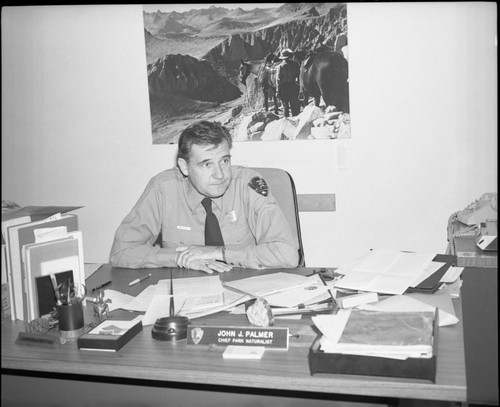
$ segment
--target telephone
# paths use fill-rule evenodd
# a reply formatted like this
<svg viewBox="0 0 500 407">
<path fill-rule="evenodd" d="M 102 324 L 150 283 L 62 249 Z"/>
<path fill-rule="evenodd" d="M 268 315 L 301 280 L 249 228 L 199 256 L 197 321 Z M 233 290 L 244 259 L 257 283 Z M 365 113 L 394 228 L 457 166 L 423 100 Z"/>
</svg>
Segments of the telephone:
<svg viewBox="0 0 500 407">
<path fill-rule="evenodd" d="M 484 193 L 481 197 L 470 204 L 463 210 L 457 213 L 457 220 L 466 225 L 473 226 L 478 226 L 488 220 L 498 220 L 497 193 Z"/>
</svg>

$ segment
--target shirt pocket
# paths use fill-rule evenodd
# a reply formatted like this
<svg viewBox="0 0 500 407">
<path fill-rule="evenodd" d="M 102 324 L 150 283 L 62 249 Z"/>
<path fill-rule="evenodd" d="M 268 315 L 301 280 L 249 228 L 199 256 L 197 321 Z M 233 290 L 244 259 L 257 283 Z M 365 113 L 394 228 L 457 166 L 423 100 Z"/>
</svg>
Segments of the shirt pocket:
<svg viewBox="0 0 500 407">
<path fill-rule="evenodd" d="M 247 246 L 255 243 L 255 239 L 250 229 L 246 223 L 238 223 L 226 226 L 223 231 L 224 240 L 225 246 Z"/>
<path fill-rule="evenodd" d="M 204 235 L 203 231 L 199 230 L 188 229 L 184 228 L 164 227 L 162 230 L 162 239 L 164 248 L 170 247 L 174 247 L 196 245 L 204 245 Z"/>
</svg>

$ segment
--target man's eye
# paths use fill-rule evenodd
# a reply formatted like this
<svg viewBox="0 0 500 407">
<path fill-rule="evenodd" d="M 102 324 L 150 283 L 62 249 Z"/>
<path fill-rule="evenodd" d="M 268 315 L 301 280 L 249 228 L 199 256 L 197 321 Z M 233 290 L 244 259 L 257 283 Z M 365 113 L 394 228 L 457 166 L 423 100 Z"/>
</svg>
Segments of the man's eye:
<svg viewBox="0 0 500 407">
<path fill-rule="evenodd" d="M 222 164 L 226 165 L 230 164 L 230 158 L 226 158 L 222 160 Z"/>
</svg>

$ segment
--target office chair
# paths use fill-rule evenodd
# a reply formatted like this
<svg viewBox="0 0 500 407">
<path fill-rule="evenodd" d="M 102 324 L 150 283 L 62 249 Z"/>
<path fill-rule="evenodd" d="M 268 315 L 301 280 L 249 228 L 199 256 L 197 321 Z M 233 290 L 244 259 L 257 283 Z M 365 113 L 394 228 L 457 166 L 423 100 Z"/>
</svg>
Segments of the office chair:
<svg viewBox="0 0 500 407">
<path fill-rule="evenodd" d="M 276 199 L 289 223 L 292 233 L 296 239 L 299 249 L 299 260 L 298 267 L 305 267 L 305 261 L 301 233 L 299 215 L 297 199 L 295 187 L 293 179 L 287 171 L 277 168 L 250 167 L 259 173 L 265 180 L 272 194 Z"/>
</svg>

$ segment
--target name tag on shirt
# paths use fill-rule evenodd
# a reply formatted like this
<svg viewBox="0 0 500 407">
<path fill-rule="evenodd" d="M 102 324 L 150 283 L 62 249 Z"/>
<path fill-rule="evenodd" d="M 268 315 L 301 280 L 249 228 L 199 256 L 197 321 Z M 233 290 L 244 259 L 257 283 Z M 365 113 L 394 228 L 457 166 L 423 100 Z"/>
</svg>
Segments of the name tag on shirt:
<svg viewBox="0 0 500 407">
<path fill-rule="evenodd" d="M 186 226 L 182 226 L 178 225 L 177 228 L 177 229 L 182 230 L 190 231 L 191 229 L 190 227 Z"/>
</svg>

